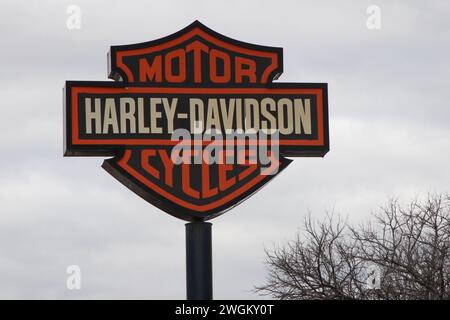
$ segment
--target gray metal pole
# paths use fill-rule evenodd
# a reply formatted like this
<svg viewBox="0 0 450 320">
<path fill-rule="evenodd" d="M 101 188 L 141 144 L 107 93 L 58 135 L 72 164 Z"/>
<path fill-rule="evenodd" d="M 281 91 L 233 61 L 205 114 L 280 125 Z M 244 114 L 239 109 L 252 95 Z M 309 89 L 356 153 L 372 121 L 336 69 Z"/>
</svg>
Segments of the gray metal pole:
<svg viewBox="0 0 450 320">
<path fill-rule="evenodd" d="M 186 224 L 186 278 L 187 300 L 212 300 L 213 296 L 212 273 L 212 251 L 211 230 L 212 224 L 205 222 L 194 222 Z"/>
</svg>

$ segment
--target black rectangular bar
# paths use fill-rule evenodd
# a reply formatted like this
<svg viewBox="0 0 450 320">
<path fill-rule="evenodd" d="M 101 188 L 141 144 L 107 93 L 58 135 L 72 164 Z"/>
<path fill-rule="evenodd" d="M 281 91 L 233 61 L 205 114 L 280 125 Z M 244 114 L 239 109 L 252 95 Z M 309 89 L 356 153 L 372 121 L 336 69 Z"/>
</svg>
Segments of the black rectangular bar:
<svg viewBox="0 0 450 320">
<path fill-rule="evenodd" d="M 187 300 L 212 300 L 213 296 L 212 273 L 212 241 L 211 232 L 212 224 L 205 222 L 193 222 L 186 224 L 186 274 L 187 296 Z"/>
</svg>

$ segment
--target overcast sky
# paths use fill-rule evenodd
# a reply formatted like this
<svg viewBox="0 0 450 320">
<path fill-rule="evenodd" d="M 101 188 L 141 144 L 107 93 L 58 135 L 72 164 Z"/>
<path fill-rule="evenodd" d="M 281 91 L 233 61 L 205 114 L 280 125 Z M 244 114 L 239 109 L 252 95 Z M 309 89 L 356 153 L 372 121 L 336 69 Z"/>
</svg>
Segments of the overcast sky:
<svg viewBox="0 0 450 320">
<path fill-rule="evenodd" d="M 135 298 L 144 299 L 185 298 L 185 264 L 184 223 L 155 208 L 128 190 L 101 168 L 102 158 L 63 158 L 62 90 L 65 80 L 91 80 L 106 81 L 107 66 L 106 53 L 111 45 L 128 44 L 156 39 L 177 31 L 197 19 L 212 29 L 230 37 L 247 42 L 284 48 L 284 72 L 278 82 L 327 82 L 329 87 L 330 152 L 323 158 L 298 158 L 281 174 L 259 192 L 231 211 L 213 221 L 214 298 L 259 298 L 250 290 L 265 279 L 263 248 L 284 243 L 295 236 L 307 214 L 321 219 L 327 211 L 335 210 L 355 223 L 368 221 L 371 214 L 391 196 L 398 196 L 403 203 L 413 197 L 431 192 L 450 192 L 450 106 L 448 101 L 450 65 L 450 2 L 432 1 L 226 1 L 46 1 L 2 0 L 0 4 L 0 147 L 0 298 Z M 82 289 L 73 291 L 66 289 L 66 268 L 70 265 L 81 266 Z M 66 26 L 68 4 L 77 4 L 81 9 L 81 30 L 69 30 Z M 381 30 L 368 30 L 366 8 L 373 3 L 381 8 Z"/>
</svg>

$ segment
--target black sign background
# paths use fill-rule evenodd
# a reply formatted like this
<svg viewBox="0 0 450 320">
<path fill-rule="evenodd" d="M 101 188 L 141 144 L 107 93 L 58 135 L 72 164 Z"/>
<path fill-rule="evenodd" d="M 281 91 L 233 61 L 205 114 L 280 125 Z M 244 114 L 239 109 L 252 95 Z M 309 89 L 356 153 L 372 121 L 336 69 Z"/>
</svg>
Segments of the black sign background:
<svg viewBox="0 0 450 320">
<path fill-rule="evenodd" d="M 65 123 L 64 156 L 114 156 L 103 163 L 103 167 L 120 182 L 149 202 L 172 215 L 188 221 L 208 220 L 223 213 L 253 194 L 276 175 L 261 175 L 261 165 L 236 164 L 231 169 L 216 164 L 207 166 L 208 173 L 203 164 L 176 165 L 170 178 L 160 154 L 170 155 L 173 144 L 168 135 L 122 133 L 116 134 L 85 134 L 84 102 L 86 97 L 97 98 L 144 97 L 161 96 L 169 98 L 177 97 L 179 101 L 177 111 L 187 112 L 187 99 L 192 97 L 209 98 L 231 97 L 235 98 L 268 97 L 309 98 L 311 102 L 312 135 L 296 134 L 280 137 L 280 155 L 277 174 L 287 167 L 291 161 L 284 157 L 323 156 L 329 151 L 327 85 L 314 83 L 275 83 L 271 82 L 282 73 L 282 49 L 245 43 L 228 38 L 213 31 L 197 21 L 184 29 L 170 36 L 154 41 L 124 46 L 112 46 L 109 55 L 109 75 L 115 82 L 66 81 L 64 116 Z M 175 59 L 169 64 L 161 62 L 161 77 L 155 76 L 151 79 L 143 78 L 140 72 L 143 59 L 150 64 L 160 55 L 163 62 L 171 53 L 184 51 L 185 71 L 183 82 L 170 82 L 164 77 L 167 68 L 172 68 L 173 78 L 182 73 L 180 59 Z M 212 82 L 208 54 L 212 55 L 213 49 L 227 54 L 230 58 L 230 81 L 223 83 Z M 253 61 L 255 68 L 255 77 L 244 76 L 236 83 L 237 65 L 238 60 Z M 195 49 L 203 46 L 204 52 L 199 49 L 201 60 L 201 72 L 195 68 Z M 188 128 L 187 120 L 175 118 L 174 128 Z M 217 74 L 225 74 L 224 65 L 217 63 Z M 152 162 L 150 170 L 146 165 L 149 158 Z"/>
</svg>

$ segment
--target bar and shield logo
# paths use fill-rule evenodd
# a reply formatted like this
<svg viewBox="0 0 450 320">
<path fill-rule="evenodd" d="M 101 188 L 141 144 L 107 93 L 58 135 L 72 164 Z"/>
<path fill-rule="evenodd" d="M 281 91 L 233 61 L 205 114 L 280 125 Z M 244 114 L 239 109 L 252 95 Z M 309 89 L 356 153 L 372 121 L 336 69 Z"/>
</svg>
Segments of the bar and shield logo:
<svg viewBox="0 0 450 320">
<path fill-rule="evenodd" d="M 158 40 L 130 45 L 112 46 L 108 55 L 110 81 L 66 81 L 64 102 L 64 156 L 98 156 L 109 157 L 101 166 L 127 187 L 152 204 L 172 215 L 188 221 L 205 221 L 220 215 L 251 195 L 287 167 L 292 160 L 286 157 L 324 156 L 329 151 L 328 126 L 327 85 L 322 83 L 284 83 L 272 82 L 282 74 L 282 49 L 240 42 L 216 33 L 197 21 L 178 32 Z"/>
</svg>

